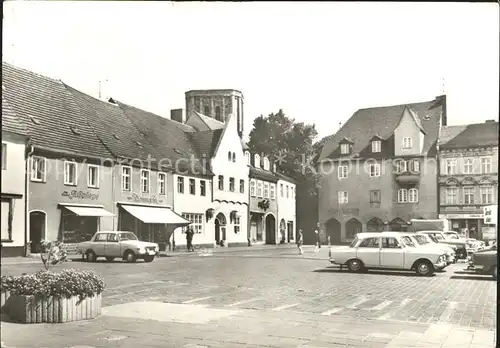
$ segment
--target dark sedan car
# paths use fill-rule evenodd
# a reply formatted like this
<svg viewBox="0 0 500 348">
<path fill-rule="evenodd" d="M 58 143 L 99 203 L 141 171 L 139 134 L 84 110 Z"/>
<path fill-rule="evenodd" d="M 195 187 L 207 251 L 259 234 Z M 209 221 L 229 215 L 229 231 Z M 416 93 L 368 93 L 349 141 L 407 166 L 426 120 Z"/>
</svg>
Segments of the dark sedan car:
<svg viewBox="0 0 500 348">
<path fill-rule="evenodd" d="M 491 274 L 495 280 L 497 277 L 497 273 L 498 269 L 497 260 L 497 244 L 477 251 L 472 254 L 471 260 L 469 263 L 469 268 L 479 273 L 484 274 Z"/>
</svg>

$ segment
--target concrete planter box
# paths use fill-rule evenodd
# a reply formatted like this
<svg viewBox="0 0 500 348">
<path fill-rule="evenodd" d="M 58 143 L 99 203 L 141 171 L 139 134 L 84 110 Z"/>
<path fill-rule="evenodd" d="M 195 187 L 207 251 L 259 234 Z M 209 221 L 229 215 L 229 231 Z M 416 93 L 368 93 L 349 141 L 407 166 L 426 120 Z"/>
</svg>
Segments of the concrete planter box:
<svg viewBox="0 0 500 348">
<path fill-rule="evenodd" d="M 1 291 L 0 294 L 0 312 L 4 312 L 4 306 L 10 296 L 10 295 L 9 291 Z"/>
<path fill-rule="evenodd" d="M 80 302 L 78 296 L 67 298 L 54 297 L 42 298 L 36 298 L 30 295 L 11 295 L 5 294 L 5 305 L 2 306 L 4 312 L 7 309 L 9 317 L 16 322 L 25 323 L 61 323 L 82 320 L 94 319 L 101 314 L 101 294 L 95 296 L 90 298 L 86 298 Z M 2 291 L 2 305 L 4 299 L 4 294 Z"/>
</svg>

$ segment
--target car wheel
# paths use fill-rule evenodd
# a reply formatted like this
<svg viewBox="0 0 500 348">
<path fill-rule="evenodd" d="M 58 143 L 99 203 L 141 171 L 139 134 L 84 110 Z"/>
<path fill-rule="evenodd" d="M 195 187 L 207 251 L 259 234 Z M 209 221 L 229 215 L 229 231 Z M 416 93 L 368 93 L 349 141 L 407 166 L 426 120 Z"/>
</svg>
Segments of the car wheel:
<svg viewBox="0 0 500 348">
<path fill-rule="evenodd" d="M 86 258 L 87 262 L 95 262 L 97 258 L 96 254 L 91 250 L 88 250 L 85 255 L 86 255 Z"/>
<path fill-rule="evenodd" d="M 106 259 L 109 263 L 110 262 L 114 261 L 114 257 L 106 257 Z"/>
<path fill-rule="evenodd" d="M 429 276 L 433 274 L 434 270 L 434 269 L 431 263 L 427 261 L 419 261 L 416 265 L 415 269 L 417 274 L 423 276 Z"/>
<path fill-rule="evenodd" d="M 492 270 L 492 275 L 495 280 L 497 280 L 497 276 L 498 266 L 494 266 Z"/>
<path fill-rule="evenodd" d="M 147 262 L 152 262 L 154 260 L 154 256 L 152 255 L 146 255 L 148 256 L 144 256 L 144 261 Z"/>
<path fill-rule="evenodd" d="M 136 257 L 134 253 L 131 251 L 126 251 L 123 258 L 126 262 L 132 263 L 136 261 Z"/>
<path fill-rule="evenodd" d="M 352 259 L 354 260 L 350 260 L 347 265 L 350 272 L 360 272 L 364 267 L 363 262 L 357 259 Z"/>
</svg>

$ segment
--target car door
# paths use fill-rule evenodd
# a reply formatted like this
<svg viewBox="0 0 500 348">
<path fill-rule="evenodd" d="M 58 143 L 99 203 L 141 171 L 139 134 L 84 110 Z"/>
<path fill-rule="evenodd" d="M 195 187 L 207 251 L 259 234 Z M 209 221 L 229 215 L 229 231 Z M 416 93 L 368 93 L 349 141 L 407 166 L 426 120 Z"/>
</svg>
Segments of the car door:
<svg viewBox="0 0 500 348">
<path fill-rule="evenodd" d="M 382 244 L 380 252 L 380 266 L 384 268 L 404 268 L 404 248 L 395 237 L 382 237 Z"/>
<path fill-rule="evenodd" d="M 105 256 L 105 248 L 107 240 L 107 233 L 98 233 L 95 238 L 94 241 L 91 246 L 95 254 L 99 256 Z"/>
<path fill-rule="evenodd" d="M 366 267 L 380 267 L 380 237 L 370 237 L 364 239 L 357 248 L 357 258 L 361 260 Z"/>
<path fill-rule="evenodd" d="M 107 237 L 107 241 L 105 247 L 105 256 L 108 257 L 117 257 L 121 256 L 119 238 L 118 239 L 118 234 L 114 233 L 109 233 Z"/>
</svg>

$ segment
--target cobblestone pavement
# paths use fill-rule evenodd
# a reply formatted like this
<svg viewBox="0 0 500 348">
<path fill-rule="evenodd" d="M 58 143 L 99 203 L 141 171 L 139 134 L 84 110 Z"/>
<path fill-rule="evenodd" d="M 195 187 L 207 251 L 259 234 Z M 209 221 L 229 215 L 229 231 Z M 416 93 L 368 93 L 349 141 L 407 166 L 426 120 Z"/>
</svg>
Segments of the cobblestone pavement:
<svg viewBox="0 0 500 348">
<path fill-rule="evenodd" d="M 184 256 L 160 258 L 149 264 L 138 262 L 134 264 L 99 262 L 95 263 L 71 262 L 60 267 L 69 268 L 93 269 L 104 277 L 107 287 L 103 295 L 103 316 L 95 320 L 61 325 L 25 325 L 2 323 L 2 341 L 9 347 L 127 347 L 137 343 L 147 347 L 243 347 L 247 346 L 308 347 L 356 346 L 361 347 L 493 347 L 496 321 L 496 282 L 489 276 L 475 275 L 465 271 L 466 264 L 455 264 L 432 277 L 417 277 L 412 273 L 376 271 L 356 274 L 330 267 L 327 260 L 327 247 L 314 254 L 309 246 L 304 255 L 298 255 L 292 247 L 219 253 L 192 253 Z M 33 271 L 42 267 L 32 264 L 2 265 L 2 274 L 16 274 Z M 31 337 L 41 338 L 45 336 L 48 341 L 42 345 L 30 342 Z"/>
</svg>

